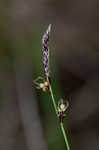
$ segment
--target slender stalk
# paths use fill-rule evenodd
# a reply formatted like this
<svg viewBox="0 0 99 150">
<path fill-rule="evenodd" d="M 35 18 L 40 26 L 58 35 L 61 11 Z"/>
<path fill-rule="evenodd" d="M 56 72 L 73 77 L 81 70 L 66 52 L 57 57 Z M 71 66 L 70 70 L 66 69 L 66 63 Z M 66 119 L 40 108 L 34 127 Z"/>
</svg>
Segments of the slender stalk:
<svg viewBox="0 0 99 150">
<path fill-rule="evenodd" d="M 53 92 L 50 84 L 49 88 L 52 99 L 54 107 L 56 114 L 57 116 L 57 107 L 54 97 Z"/>
<path fill-rule="evenodd" d="M 68 141 L 66 133 L 64 128 L 63 123 L 60 123 L 61 128 L 62 132 L 65 142 L 67 149 L 68 150 L 70 150 L 69 142 Z M 57 107 L 54 97 L 51 85 L 50 84 L 49 88 L 52 99 L 54 107 L 57 117 L 58 117 L 57 108 Z"/>
<path fill-rule="evenodd" d="M 67 148 L 67 150 L 70 150 L 69 142 L 68 141 L 65 130 L 63 124 L 64 123 L 60 123 L 61 128 L 64 138 Z"/>
</svg>

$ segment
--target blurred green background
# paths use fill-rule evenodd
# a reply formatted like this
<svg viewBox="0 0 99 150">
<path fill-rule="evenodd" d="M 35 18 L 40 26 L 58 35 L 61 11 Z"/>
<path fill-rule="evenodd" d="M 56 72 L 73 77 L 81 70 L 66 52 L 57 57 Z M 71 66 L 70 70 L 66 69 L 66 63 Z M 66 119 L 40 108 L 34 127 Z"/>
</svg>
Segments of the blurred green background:
<svg viewBox="0 0 99 150">
<path fill-rule="evenodd" d="M 98 7 L 99 3 L 98 0 L 92 0 L 88 1 L 84 0 L 71 0 L 69 1 L 65 0 L 61 1 L 51 0 L 12 0 L 0 0 L 0 19 L 1 17 L 0 26 L 0 150 L 51 150 L 49 149 L 56 150 L 65 149 L 64 139 L 60 130 L 59 124 L 55 114 L 53 106 L 49 93 L 44 93 L 41 91 L 37 90 L 33 84 L 33 80 L 39 76 L 45 77 L 44 70 L 42 63 L 42 47 L 41 43 L 42 37 L 48 25 L 51 23 L 52 27 L 51 35 L 49 44 L 50 50 L 50 70 L 53 92 L 54 92 L 56 103 L 61 97 L 65 100 L 68 99 L 70 106 L 68 114 L 64 121 L 64 126 L 66 130 L 71 147 L 74 150 L 98 150 L 99 148 L 99 96 L 99 23 L 99 11 Z"/>
</svg>

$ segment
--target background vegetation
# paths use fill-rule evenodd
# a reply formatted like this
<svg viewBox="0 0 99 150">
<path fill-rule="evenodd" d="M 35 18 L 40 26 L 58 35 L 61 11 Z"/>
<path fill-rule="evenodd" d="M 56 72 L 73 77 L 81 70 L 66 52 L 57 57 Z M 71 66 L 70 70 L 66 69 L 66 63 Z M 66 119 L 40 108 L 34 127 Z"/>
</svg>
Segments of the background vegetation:
<svg viewBox="0 0 99 150">
<path fill-rule="evenodd" d="M 65 128 L 68 129 L 68 137 L 70 141 L 71 147 L 74 150 L 99 150 L 99 99 L 99 37 L 99 11 L 98 7 L 99 3 L 98 0 L 92 0 L 88 1 L 84 0 L 65 0 L 61 1 L 53 0 L 35 0 L 37 1 L 29 0 L 1 0 L 0 3 L 0 150 L 39 150 L 50 149 L 55 150 L 64 149 L 64 141 L 54 111 L 52 103 L 50 99 L 49 93 L 43 93 L 32 88 L 32 82 L 38 75 L 44 76 L 44 70 L 42 65 L 41 48 L 41 39 L 43 34 L 49 23 L 52 23 L 52 28 L 50 44 L 51 56 L 51 75 L 53 82 L 53 87 L 56 101 L 62 96 L 65 100 L 67 97 L 70 104 L 70 109 L 66 119 L 65 120 Z"/>
</svg>

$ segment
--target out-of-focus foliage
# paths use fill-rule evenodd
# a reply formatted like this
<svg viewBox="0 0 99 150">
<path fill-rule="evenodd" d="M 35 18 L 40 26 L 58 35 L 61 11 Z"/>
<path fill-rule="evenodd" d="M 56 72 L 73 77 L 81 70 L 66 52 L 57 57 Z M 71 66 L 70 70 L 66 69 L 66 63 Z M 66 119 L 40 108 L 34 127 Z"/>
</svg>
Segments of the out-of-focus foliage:
<svg viewBox="0 0 99 150">
<path fill-rule="evenodd" d="M 38 76 L 45 76 L 42 61 L 41 40 L 44 32 L 49 23 L 52 23 L 52 28 L 50 44 L 49 44 L 51 53 L 50 56 L 52 86 L 56 101 L 62 97 L 66 100 L 67 96 L 70 104 L 69 112 L 66 119 L 64 120 L 66 129 L 68 127 L 68 137 L 69 137 L 72 149 L 87 150 L 99 150 L 99 131 L 98 127 L 99 121 L 98 122 L 99 104 L 98 100 L 99 98 L 99 51 L 98 53 L 99 46 L 99 42 L 98 38 L 99 34 L 99 19 L 98 21 L 99 11 L 98 7 L 99 3 L 97 0 L 85 1 L 87 0 L 71 0 L 69 1 L 65 0 L 61 1 L 53 0 L 38 0 L 34 1 L 30 0 L 26 1 L 20 0 L 0 1 L 0 150 L 20 150 L 24 149 L 29 150 L 60 149 L 64 149 L 64 143 L 50 97 L 49 93 L 44 93 L 35 89 L 31 82 Z"/>
</svg>

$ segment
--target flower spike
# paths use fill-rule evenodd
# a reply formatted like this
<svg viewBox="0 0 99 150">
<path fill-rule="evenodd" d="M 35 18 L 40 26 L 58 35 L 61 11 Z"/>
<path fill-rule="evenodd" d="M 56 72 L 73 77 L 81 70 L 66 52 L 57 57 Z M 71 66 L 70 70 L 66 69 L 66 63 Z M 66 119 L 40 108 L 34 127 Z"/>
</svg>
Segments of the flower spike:
<svg viewBox="0 0 99 150">
<path fill-rule="evenodd" d="M 47 29 L 43 36 L 42 41 L 42 48 L 43 58 L 43 62 L 46 78 L 46 79 L 41 78 L 43 77 L 38 77 L 38 78 L 34 80 L 34 84 L 35 84 L 37 89 L 43 89 L 41 90 L 45 92 L 49 90 L 49 87 L 51 83 L 50 79 L 49 70 L 49 48 L 48 47 L 49 37 L 51 29 L 51 24 L 50 24 Z"/>
<path fill-rule="evenodd" d="M 51 28 L 51 24 L 50 24 L 47 29 L 43 36 L 42 41 L 42 47 L 43 59 L 43 63 L 46 77 L 49 78 L 50 74 L 49 76 L 49 49 L 48 45 L 49 39 Z"/>
</svg>

